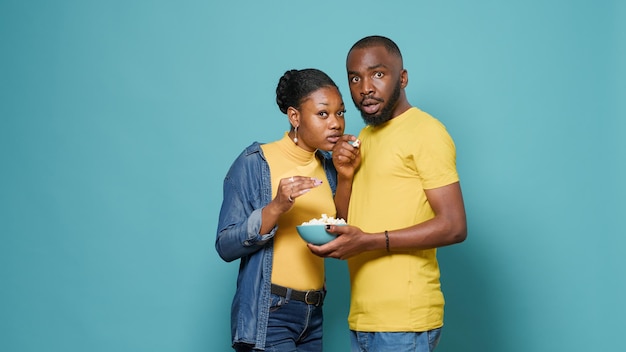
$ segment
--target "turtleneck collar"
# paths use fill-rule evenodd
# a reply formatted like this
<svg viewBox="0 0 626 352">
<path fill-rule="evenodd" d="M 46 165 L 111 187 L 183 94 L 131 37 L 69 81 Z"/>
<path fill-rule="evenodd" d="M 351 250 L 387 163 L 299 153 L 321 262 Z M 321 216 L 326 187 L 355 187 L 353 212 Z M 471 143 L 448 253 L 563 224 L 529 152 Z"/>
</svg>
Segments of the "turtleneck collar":
<svg viewBox="0 0 626 352">
<path fill-rule="evenodd" d="M 305 150 L 297 146 L 289 136 L 287 131 L 285 132 L 284 137 L 276 142 L 277 144 L 284 153 L 291 158 L 303 164 L 309 163 L 315 159 L 315 151 L 311 152 Z"/>
</svg>

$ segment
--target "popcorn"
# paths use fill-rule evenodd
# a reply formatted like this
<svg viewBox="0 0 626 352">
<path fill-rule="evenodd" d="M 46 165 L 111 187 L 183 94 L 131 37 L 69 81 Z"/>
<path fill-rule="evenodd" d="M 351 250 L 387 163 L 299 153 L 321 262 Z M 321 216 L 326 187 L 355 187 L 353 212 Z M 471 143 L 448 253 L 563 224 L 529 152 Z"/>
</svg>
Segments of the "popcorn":
<svg viewBox="0 0 626 352">
<path fill-rule="evenodd" d="M 327 214 L 321 214 L 321 218 L 317 219 L 313 219 L 306 222 L 304 222 L 300 225 L 341 225 L 346 224 L 345 220 L 341 218 L 328 217 Z"/>
<path fill-rule="evenodd" d="M 358 139 L 354 140 L 356 141 L 351 141 L 347 142 L 350 143 L 354 148 L 358 148 L 360 145 L 361 141 Z"/>
</svg>

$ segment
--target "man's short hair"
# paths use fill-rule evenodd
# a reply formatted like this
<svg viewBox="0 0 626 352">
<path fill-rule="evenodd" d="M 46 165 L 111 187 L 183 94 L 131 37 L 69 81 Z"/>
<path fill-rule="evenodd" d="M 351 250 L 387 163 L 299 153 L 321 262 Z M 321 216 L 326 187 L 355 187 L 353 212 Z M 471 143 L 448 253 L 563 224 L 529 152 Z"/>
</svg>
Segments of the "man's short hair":
<svg viewBox="0 0 626 352">
<path fill-rule="evenodd" d="M 356 42 L 351 48 L 349 52 L 355 49 L 359 49 L 377 46 L 383 46 L 389 53 L 397 56 L 402 59 L 402 56 L 400 50 L 396 43 L 390 39 L 386 37 L 377 35 L 371 35 L 363 38 Z"/>
</svg>

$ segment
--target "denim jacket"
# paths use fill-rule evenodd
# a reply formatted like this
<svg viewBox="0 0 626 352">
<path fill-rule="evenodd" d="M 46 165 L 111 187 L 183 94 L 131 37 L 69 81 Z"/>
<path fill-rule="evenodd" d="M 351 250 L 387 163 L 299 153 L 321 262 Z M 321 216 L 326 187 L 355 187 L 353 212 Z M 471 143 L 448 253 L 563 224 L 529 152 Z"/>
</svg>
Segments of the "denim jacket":
<svg viewBox="0 0 626 352">
<path fill-rule="evenodd" d="M 220 212 L 216 243 L 216 249 L 222 259 L 228 262 L 240 259 L 237 287 L 231 308 L 231 331 L 233 344 L 246 344 L 260 350 L 264 349 L 270 303 L 270 292 L 273 254 L 273 238 L 277 230 L 276 225 L 268 234 L 260 234 L 261 220 L 261 211 L 272 199 L 270 169 L 258 142 L 254 142 L 239 155 L 230 168 L 224 180 L 223 191 L 223 201 Z M 336 172 L 329 152 L 317 151 L 317 156 L 321 161 L 333 194 L 336 190 Z"/>
</svg>

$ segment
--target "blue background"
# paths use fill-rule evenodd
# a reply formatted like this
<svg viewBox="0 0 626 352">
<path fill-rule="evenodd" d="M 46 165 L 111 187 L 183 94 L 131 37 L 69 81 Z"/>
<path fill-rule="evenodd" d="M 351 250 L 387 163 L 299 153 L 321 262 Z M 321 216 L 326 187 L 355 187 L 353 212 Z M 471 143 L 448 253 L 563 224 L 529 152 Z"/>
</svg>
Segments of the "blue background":
<svg viewBox="0 0 626 352">
<path fill-rule="evenodd" d="M 439 250 L 446 300 L 446 324 L 439 351 L 616 351 L 622 349 L 626 309 L 624 205 L 626 88 L 626 4 L 622 1 L 348 1 L 54 1 L 0 1 L 0 351 L 229 351 L 229 310 L 238 264 L 221 262 L 213 248 L 223 177 L 234 157 L 253 140 L 268 142 L 280 138 L 289 125 L 274 103 L 275 85 L 284 70 L 316 66 L 330 74 L 339 85 L 347 105 L 347 132 L 357 133 L 363 124 L 350 99 L 344 71 L 345 56 L 351 44 L 365 35 L 380 34 L 393 38 L 401 47 L 409 74 L 408 100 L 443 121 L 455 140 L 469 223 L 468 241 Z M 325 344 L 327 352 L 348 351 L 346 319 L 349 291 L 345 262 L 328 260 L 329 297 L 326 306 Z"/>
</svg>

